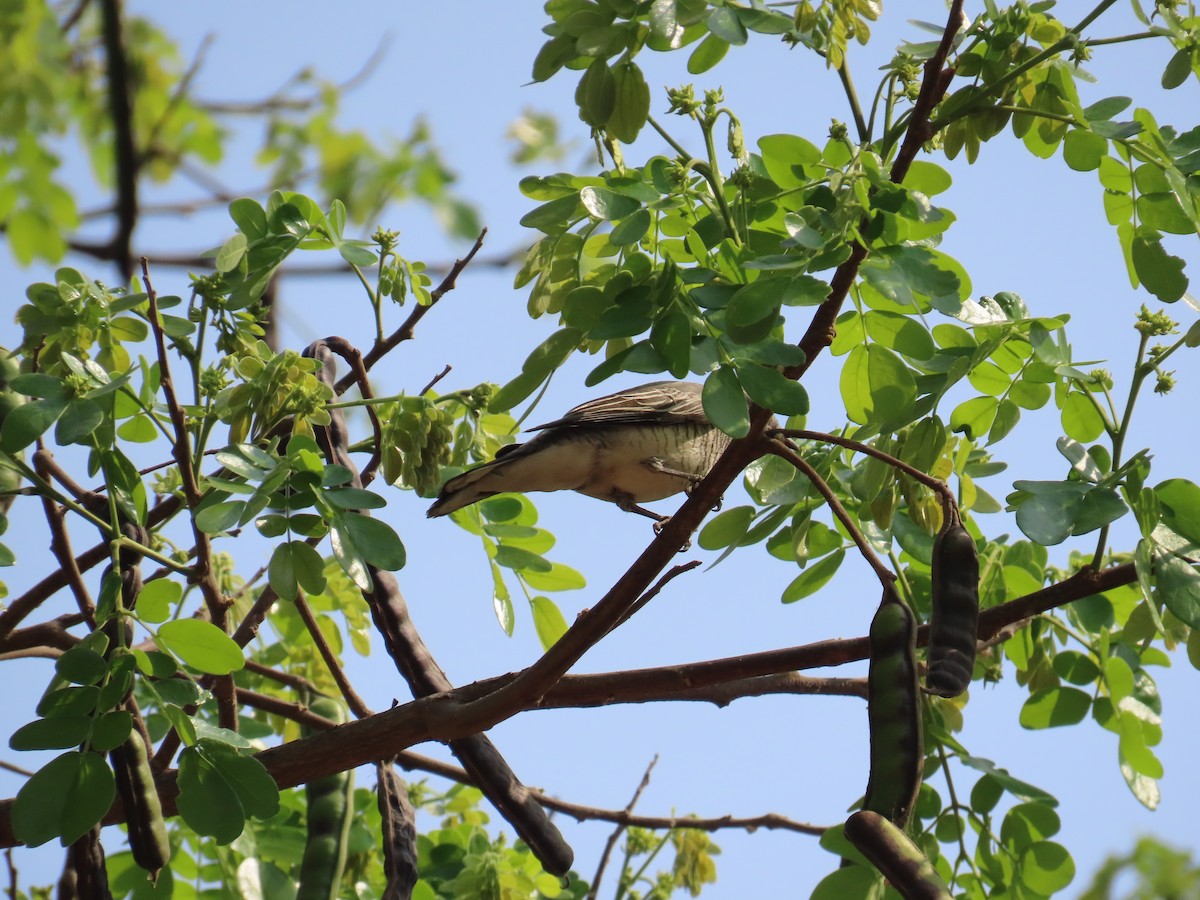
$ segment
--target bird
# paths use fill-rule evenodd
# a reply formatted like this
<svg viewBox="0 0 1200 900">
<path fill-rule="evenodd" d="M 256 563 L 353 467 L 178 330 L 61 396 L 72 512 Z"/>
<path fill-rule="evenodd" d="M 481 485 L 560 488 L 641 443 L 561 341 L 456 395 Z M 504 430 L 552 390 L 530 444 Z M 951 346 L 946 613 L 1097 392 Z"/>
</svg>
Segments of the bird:
<svg viewBox="0 0 1200 900">
<path fill-rule="evenodd" d="M 576 406 L 560 418 L 529 430 L 540 432 L 529 441 L 500 448 L 494 459 L 448 480 L 427 512 L 428 517 L 443 516 L 499 493 L 571 490 L 616 504 L 622 510 L 656 519 L 656 529 L 670 519 L 639 506 L 692 488 L 701 481 L 731 442 L 731 438 L 710 422 L 703 411 L 700 383 L 657 381 L 603 396 Z"/>
</svg>

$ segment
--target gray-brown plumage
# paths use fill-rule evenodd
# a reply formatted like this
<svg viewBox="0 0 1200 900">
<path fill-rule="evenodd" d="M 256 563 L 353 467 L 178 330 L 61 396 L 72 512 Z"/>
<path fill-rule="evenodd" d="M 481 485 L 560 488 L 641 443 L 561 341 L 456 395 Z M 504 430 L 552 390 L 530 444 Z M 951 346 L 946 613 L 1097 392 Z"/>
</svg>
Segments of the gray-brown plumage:
<svg viewBox="0 0 1200 900">
<path fill-rule="evenodd" d="M 661 499 L 694 486 L 707 474 L 731 440 L 707 420 L 701 404 L 701 385 L 687 382 L 661 381 L 625 390 L 578 405 L 559 419 L 531 429 L 541 432 L 526 443 L 503 447 L 493 460 L 448 480 L 427 515 L 442 516 L 498 493 L 569 490 L 616 503 L 621 509 L 661 521 L 667 518 L 642 508 L 637 504 Z"/>
</svg>

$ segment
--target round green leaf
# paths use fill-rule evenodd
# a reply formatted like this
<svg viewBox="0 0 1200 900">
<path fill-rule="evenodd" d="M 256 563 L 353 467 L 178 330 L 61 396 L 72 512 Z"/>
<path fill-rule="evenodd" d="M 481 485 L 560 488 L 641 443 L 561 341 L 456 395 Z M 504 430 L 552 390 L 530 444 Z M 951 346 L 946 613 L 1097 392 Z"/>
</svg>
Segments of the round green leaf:
<svg viewBox="0 0 1200 900">
<path fill-rule="evenodd" d="M 138 596 L 137 611 L 139 618 L 143 621 L 153 624 L 166 621 L 170 616 L 172 608 L 182 599 L 183 587 L 179 583 L 165 578 L 159 578 L 146 582 Z"/>
<path fill-rule="evenodd" d="M 206 534 L 216 534 L 235 527 L 246 508 L 246 502 L 230 500 L 214 503 L 199 509 L 195 516 L 196 526 Z"/>
<path fill-rule="evenodd" d="M 1021 859 L 1021 879 L 1024 884 L 1040 895 L 1047 897 L 1066 888 L 1075 876 L 1075 865 L 1073 859 L 1065 848 L 1055 842 L 1041 841 L 1027 848 Z"/>
<path fill-rule="evenodd" d="M 738 377 L 745 391 L 756 404 L 784 416 L 807 415 L 809 408 L 809 399 L 806 391 L 802 384 L 787 377 L 776 368 L 746 364 L 738 366 Z"/>
<path fill-rule="evenodd" d="M 196 619 L 180 619 L 163 624 L 157 632 L 156 640 L 159 645 L 199 671 L 216 675 L 225 675 L 241 669 L 245 662 L 242 649 L 231 638 L 212 623 Z"/>
<path fill-rule="evenodd" d="M 62 398 L 44 398 L 25 403 L 11 410 L 4 419 L 0 432 L 0 450 L 9 453 L 15 453 L 31 444 L 53 424 L 67 407 L 68 401 Z"/>
<path fill-rule="evenodd" d="M 626 216 L 615 225 L 609 236 L 611 243 L 616 246 L 628 246 L 641 240 L 649 230 L 651 225 L 651 216 L 650 211 L 643 207 Z"/>
<path fill-rule="evenodd" d="M 738 438 L 744 437 L 749 431 L 749 410 L 745 395 L 735 372 L 732 368 L 722 366 L 710 373 L 705 382 L 702 392 L 702 403 L 705 414 L 711 422 L 731 437 Z"/>
<path fill-rule="evenodd" d="M 97 402 L 88 398 L 76 398 L 69 402 L 58 421 L 55 430 L 55 439 L 58 444 L 63 445 L 82 442 L 87 437 L 93 433 L 103 420 L 103 410 Z"/>
<path fill-rule="evenodd" d="M 593 186 L 586 186 L 580 190 L 579 197 L 585 209 L 593 216 L 603 220 L 614 221 L 624 218 L 640 208 L 640 202 L 633 198 L 604 188 Z"/>
<path fill-rule="evenodd" d="M 115 781 L 111 770 L 98 754 L 73 751 L 57 757 L 32 776 L 19 791 L 12 812 L 12 827 L 17 838 L 30 847 L 39 846 L 54 837 L 59 837 L 64 846 L 71 844 L 97 824 L 108 810 L 115 796 Z"/>
<path fill-rule="evenodd" d="M 127 710 L 115 710 L 104 714 L 97 719 L 93 725 L 90 740 L 91 749 L 101 752 L 108 752 L 121 745 L 131 733 L 132 725 L 132 716 Z"/>
<path fill-rule="evenodd" d="M 707 71 L 719 63 L 729 50 L 730 44 L 726 41 L 710 33 L 696 48 L 689 57 L 687 67 L 689 74 L 696 75 Z"/>
<path fill-rule="evenodd" d="M 1173 530 L 1196 544 L 1200 545 L 1200 487 L 1187 479 L 1176 478 L 1163 481 L 1153 489 L 1161 505 L 1163 521 Z"/>
<path fill-rule="evenodd" d="M 606 130 L 617 140 L 627 143 L 634 141 L 647 121 L 650 109 L 650 91 L 641 69 L 633 61 L 616 65 L 612 70 L 614 89 L 614 103 L 612 111 L 605 124 Z"/>
<path fill-rule="evenodd" d="M 391 526 L 381 520 L 357 514 L 349 513 L 340 519 L 347 533 L 364 560 L 378 568 L 393 571 L 401 569 L 406 563 L 406 553 L 403 543 Z"/>
<path fill-rule="evenodd" d="M 102 655 L 86 647 L 77 645 L 63 653 L 55 662 L 56 673 L 71 682 L 83 685 L 94 685 L 103 678 L 108 669 L 108 664 Z"/>
<path fill-rule="evenodd" d="M 1091 697 L 1086 693 L 1078 689 L 1066 687 L 1051 687 L 1035 692 L 1023 705 L 1019 718 L 1020 724 L 1027 729 L 1037 729 L 1077 724 L 1085 718 L 1091 707 Z"/>
<path fill-rule="evenodd" d="M 1073 391 L 1067 397 L 1063 405 L 1061 416 L 1063 428 L 1066 435 L 1082 443 L 1090 443 L 1104 433 L 1104 419 L 1090 398 L 1081 392 Z"/>
<path fill-rule="evenodd" d="M 704 550 L 718 550 L 735 544 L 744 537 L 754 517 L 755 509 L 750 506 L 738 506 L 721 512 L 706 524 L 698 536 L 698 545 Z"/>
<path fill-rule="evenodd" d="M 568 626 L 560 610 L 549 598 L 542 596 L 534 596 L 531 601 L 534 623 L 543 650 L 548 650 L 566 631 Z"/>
<path fill-rule="evenodd" d="M 781 597 L 782 603 L 792 603 L 816 593 L 828 583 L 836 573 L 844 558 L 845 554 L 844 550 L 839 549 L 829 556 L 809 566 L 786 587 Z"/>
</svg>

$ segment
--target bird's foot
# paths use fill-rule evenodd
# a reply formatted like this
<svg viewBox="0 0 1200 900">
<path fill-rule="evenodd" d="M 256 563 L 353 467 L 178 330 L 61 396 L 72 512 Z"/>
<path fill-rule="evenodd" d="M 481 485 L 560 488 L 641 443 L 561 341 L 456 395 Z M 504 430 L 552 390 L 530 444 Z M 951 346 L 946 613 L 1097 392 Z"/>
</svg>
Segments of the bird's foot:
<svg viewBox="0 0 1200 900">
<path fill-rule="evenodd" d="M 672 517 L 666 516 L 658 519 L 653 525 L 654 532 L 656 536 L 660 534 L 663 529 L 670 521 Z M 692 547 L 690 538 L 679 548 L 678 553 L 687 552 Z"/>
</svg>

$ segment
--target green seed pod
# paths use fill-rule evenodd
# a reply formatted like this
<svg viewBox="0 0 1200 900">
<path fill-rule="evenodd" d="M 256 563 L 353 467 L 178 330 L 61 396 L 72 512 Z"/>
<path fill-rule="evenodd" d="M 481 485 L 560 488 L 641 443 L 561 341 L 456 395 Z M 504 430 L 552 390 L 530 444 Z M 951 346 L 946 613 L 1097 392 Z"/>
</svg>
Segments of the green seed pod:
<svg viewBox="0 0 1200 900">
<path fill-rule="evenodd" d="M 159 798 L 150 766 L 145 743 L 140 733 L 135 729 L 121 745 L 110 751 L 110 761 L 113 767 L 117 791 L 125 808 L 129 844 L 135 863 L 150 874 L 151 880 L 156 880 L 159 871 L 167 865 L 171 851 Z"/>
<path fill-rule="evenodd" d="M 346 859 L 347 846 L 352 818 L 354 772 L 350 770 L 313 781 L 306 785 L 307 817 L 307 840 L 301 863 L 300 880 L 295 900 L 335 900 L 340 894 L 340 887 Z M 348 717 L 344 705 L 334 698 L 319 696 L 308 704 L 313 713 L 342 723 Z"/>
<path fill-rule="evenodd" d="M 915 654 L 915 622 L 911 612 L 890 587 L 885 589 L 884 598 L 872 622 L 869 634 L 870 656 L 868 679 L 868 714 L 870 734 L 870 772 L 863 808 L 884 816 L 902 828 L 907 822 L 921 784 L 924 758 L 920 700 Z"/>
<path fill-rule="evenodd" d="M 952 900 L 953 896 L 930 862 L 907 835 L 886 818 L 870 811 L 858 811 L 845 822 L 844 831 L 846 838 L 854 844 L 906 900 Z"/>
<path fill-rule="evenodd" d="M 979 565 L 975 542 L 957 516 L 948 518 L 935 540 L 932 553 L 932 609 L 929 632 L 929 646 L 925 689 L 930 693 L 945 697 L 953 697 L 962 693 L 970 683 L 975 659 L 979 608 Z"/>
</svg>

